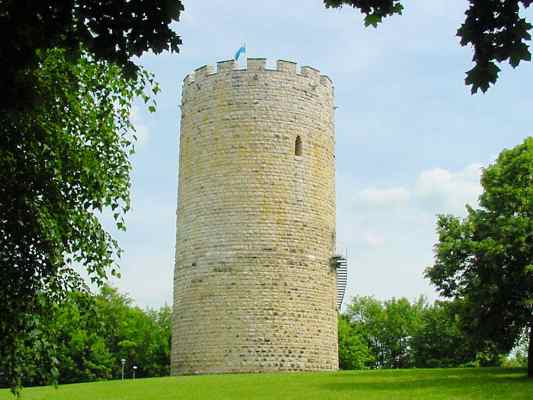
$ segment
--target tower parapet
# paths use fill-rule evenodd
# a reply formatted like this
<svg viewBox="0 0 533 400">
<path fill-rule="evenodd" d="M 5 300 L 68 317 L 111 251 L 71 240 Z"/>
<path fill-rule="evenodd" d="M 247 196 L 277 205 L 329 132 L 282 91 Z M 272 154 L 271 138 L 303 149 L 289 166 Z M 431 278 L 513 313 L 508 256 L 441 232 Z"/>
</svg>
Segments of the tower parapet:
<svg viewBox="0 0 533 400">
<path fill-rule="evenodd" d="M 271 74 L 279 73 L 303 77 L 310 79 L 320 84 L 329 89 L 333 89 L 333 84 L 330 78 L 326 75 L 322 75 L 320 71 L 312 67 L 307 66 L 303 66 L 299 69 L 297 63 L 291 61 L 281 60 L 277 60 L 275 69 L 267 68 L 266 62 L 266 58 L 247 58 L 247 68 L 239 68 L 239 64 L 234 60 L 217 61 L 216 67 L 209 65 L 205 65 L 198 68 L 184 78 L 184 89 L 186 89 L 195 82 L 200 83 L 206 79 L 217 78 L 218 74 L 232 73 L 236 75 L 250 73 L 265 72 Z"/>
<path fill-rule="evenodd" d="M 273 371 L 292 370 L 333 370 L 338 368 L 337 336 L 336 273 L 331 261 L 335 247 L 335 180 L 333 102 L 333 86 L 331 80 L 312 67 L 298 68 L 294 62 L 278 60 L 275 69 L 267 69 L 266 59 L 247 59 L 247 68 L 241 70 L 233 60 L 218 62 L 216 68 L 203 65 L 185 78 L 182 94 L 176 249 L 172 358 L 172 374 L 188 373 Z"/>
</svg>

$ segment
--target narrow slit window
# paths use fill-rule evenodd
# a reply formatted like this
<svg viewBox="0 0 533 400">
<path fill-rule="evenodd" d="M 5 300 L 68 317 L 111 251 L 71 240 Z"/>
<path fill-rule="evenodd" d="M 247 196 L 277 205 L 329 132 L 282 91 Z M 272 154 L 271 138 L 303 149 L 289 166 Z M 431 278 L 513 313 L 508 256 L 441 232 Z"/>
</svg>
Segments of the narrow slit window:
<svg viewBox="0 0 533 400">
<path fill-rule="evenodd" d="M 298 156 L 302 156 L 303 151 L 302 146 L 302 141 L 300 136 L 299 135 L 296 137 L 295 144 L 295 155 Z"/>
</svg>

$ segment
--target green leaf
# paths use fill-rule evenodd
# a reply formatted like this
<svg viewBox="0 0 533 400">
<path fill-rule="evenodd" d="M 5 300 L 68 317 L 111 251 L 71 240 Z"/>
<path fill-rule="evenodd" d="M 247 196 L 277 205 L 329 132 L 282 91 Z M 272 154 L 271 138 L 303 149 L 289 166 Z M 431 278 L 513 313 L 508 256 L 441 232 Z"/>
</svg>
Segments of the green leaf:
<svg viewBox="0 0 533 400">
<path fill-rule="evenodd" d="M 514 68 L 518 66 L 521 61 L 531 61 L 531 54 L 528 48 L 528 46 L 523 43 L 522 43 L 510 53 L 509 60 L 510 65 Z"/>
<path fill-rule="evenodd" d="M 370 14 L 365 17 L 364 23 L 365 27 L 372 26 L 377 29 L 377 25 L 382 22 L 382 16 L 375 14 Z"/>
</svg>

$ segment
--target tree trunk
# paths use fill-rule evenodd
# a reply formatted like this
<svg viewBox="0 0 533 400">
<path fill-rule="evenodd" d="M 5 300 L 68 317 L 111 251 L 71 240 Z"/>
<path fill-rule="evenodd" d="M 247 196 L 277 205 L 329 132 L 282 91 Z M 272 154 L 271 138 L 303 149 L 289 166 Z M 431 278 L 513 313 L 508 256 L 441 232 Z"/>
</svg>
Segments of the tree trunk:
<svg viewBox="0 0 533 400">
<path fill-rule="evenodd" d="M 532 379 L 533 379 L 533 323 L 529 324 L 529 345 L 527 351 L 527 376 Z"/>
</svg>

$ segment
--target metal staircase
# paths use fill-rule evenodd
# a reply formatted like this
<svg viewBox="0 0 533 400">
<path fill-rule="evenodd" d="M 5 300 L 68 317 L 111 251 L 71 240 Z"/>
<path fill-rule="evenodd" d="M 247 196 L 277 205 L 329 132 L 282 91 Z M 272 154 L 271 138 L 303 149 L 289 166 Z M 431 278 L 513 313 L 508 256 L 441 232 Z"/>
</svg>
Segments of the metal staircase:
<svg viewBox="0 0 533 400">
<path fill-rule="evenodd" d="M 347 260 L 344 256 L 340 255 L 336 255 L 332 257 L 332 264 L 336 271 L 336 281 L 337 303 L 337 309 L 340 310 L 344 297 L 346 288 L 347 280 Z"/>
</svg>

